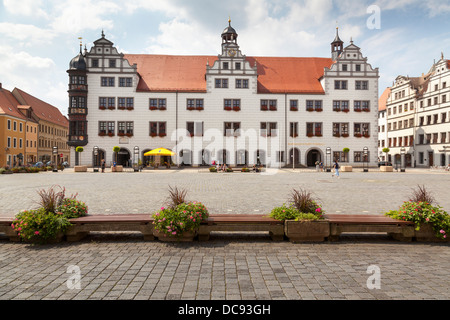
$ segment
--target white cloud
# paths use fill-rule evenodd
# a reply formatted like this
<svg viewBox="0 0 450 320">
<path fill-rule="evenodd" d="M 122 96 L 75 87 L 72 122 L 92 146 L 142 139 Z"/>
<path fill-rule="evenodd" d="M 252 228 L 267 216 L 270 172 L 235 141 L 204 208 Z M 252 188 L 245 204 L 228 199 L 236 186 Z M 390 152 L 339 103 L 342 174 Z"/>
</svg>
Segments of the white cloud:
<svg viewBox="0 0 450 320">
<path fill-rule="evenodd" d="M 47 13 L 42 8 L 43 0 L 19 0 L 21 1 L 13 0 L 3 0 L 3 4 L 6 10 L 10 13 L 14 15 L 20 15 L 29 17 L 32 16 L 37 17 L 48 18 Z"/>
<path fill-rule="evenodd" d="M 6 37 L 16 40 L 29 42 L 29 45 L 38 43 L 45 44 L 51 43 L 55 36 L 55 33 L 51 30 L 47 30 L 37 27 L 33 25 L 20 24 L 16 24 L 7 22 L 0 22 L 0 33 Z"/>
<path fill-rule="evenodd" d="M 112 29 L 113 27 L 113 19 L 105 19 L 102 17 L 120 12 L 121 8 L 120 6 L 110 1 L 103 1 L 79 0 L 75 2 L 73 1 L 67 0 L 65 1 L 58 1 L 52 12 L 50 25 L 55 31 L 60 33 L 75 34 L 79 33 L 84 30 L 92 30 L 105 28 Z"/>
</svg>

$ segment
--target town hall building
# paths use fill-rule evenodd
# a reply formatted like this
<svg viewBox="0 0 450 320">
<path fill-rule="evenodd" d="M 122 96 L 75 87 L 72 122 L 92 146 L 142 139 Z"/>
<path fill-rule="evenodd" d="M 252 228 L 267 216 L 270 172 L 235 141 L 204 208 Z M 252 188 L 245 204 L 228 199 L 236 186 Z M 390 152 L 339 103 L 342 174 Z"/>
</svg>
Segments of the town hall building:
<svg viewBox="0 0 450 320">
<path fill-rule="evenodd" d="M 258 164 L 274 167 L 314 166 L 317 160 L 329 165 L 336 158 L 340 163 L 357 167 L 377 165 L 377 144 L 378 88 L 379 70 L 371 66 L 353 41 L 345 48 L 336 28 L 336 36 L 331 45 L 331 56 L 326 58 L 280 57 L 247 57 L 238 43 L 238 34 L 230 22 L 221 35 L 221 53 L 216 56 L 192 56 L 119 53 L 103 33 L 90 50 L 80 48 L 80 54 L 71 60 L 69 70 L 69 143 L 75 165 L 96 166 L 104 158 L 108 166 L 114 163 L 128 165 L 141 161 L 145 164 L 153 159 L 143 156 L 148 151 L 161 147 L 171 150 L 175 155 L 162 161 L 171 161 L 176 165 L 195 166 L 209 166 L 213 162 L 235 166 L 250 166 Z M 85 152 L 81 154 L 75 152 L 76 146 L 83 146 Z M 116 145 L 121 149 L 117 154 L 112 151 Z M 99 152 L 94 156 L 94 146 Z M 347 147 L 351 152 L 342 152 Z"/>
</svg>

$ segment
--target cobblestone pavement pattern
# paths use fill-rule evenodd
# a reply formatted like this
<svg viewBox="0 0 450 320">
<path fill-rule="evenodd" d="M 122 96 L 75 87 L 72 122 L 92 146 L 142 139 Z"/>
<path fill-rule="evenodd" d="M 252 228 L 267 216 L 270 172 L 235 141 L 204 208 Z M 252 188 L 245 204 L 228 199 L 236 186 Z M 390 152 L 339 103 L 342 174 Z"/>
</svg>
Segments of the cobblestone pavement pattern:
<svg viewBox="0 0 450 320">
<path fill-rule="evenodd" d="M 154 170 L 138 173 L 75 173 L 71 170 L 54 173 L 0 175 L 0 216 L 13 216 L 22 210 L 36 208 L 38 199 L 37 190 L 57 185 L 65 186 L 67 195 L 78 194 L 78 198 L 89 206 L 89 214 L 151 213 L 163 206 L 168 194 L 168 185 L 188 189 L 187 199 L 203 202 L 211 213 L 266 214 L 274 207 L 285 203 L 292 189 L 301 187 L 311 191 L 323 206 L 324 212 L 350 214 L 381 214 L 389 210 L 397 209 L 404 201 L 408 200 L 413 188 L 423 184 L 435 196 L 437 203 L 450 212 L 450 198 L 447 193 L 450 182 L 450 172 L 433 172 L 429 170 L 409 169 L 404 173 L 383 173 L 373 170 L 366 173 L 360 172 L 344 172 L 339 179 L 332 178 L 330 173 L 325 173 L 308 170 L 292 172 L 292 169 L 277 170 L 276 174 L 265 175 L 257 173 L 210 173 L 206 170 L 189 169 L 168 171 L 162 170 Z"/>
<path fill-rule="evenodd" d="M 352 239 L 334 243 L 294 244 L 287 242 L 272 242 L 265 238 L 257 239 L 245 237 L 231 239 L 221 235 L 207 243 L 171 244 L 159 242 L 145 242 L 137 236 L 111 235 L 93 235 L 80 243 L 63 243 L 56 245 L 33 246 L 0 241 L 0 300 L 21 299 L 81 300 L 92 299 L 124 299 L 228 300 L 323 299 L 327 300 L 342 299 L 350 300 L 449 299 L 450 276 L 447 266 L 450 253 L 450 247 L 444 244 L 394 243 L 386 239 Z M 368 289 L 367 282 L 372 273 L 367 273 L 368 267 L 374 265 L 380 268 L 380 289 Z M 79 266 L 81 278 L 80 289 L 69 289 L 67 282 L 72 275 L 67 269 L 72 265 Z"/>
</svg>

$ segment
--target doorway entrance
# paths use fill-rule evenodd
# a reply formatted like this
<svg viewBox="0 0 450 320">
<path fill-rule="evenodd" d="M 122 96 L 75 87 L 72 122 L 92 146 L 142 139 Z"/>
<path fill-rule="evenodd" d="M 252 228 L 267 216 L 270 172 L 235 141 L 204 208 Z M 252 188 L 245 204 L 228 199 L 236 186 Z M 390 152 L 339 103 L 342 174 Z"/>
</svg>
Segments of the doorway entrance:
<svg viewBox="0 0 450 320">
<path fill-rule="evenodd" d="M 315 166 L 315 162 L 317 161 L 321 162 L 322 160 L 322 156 L 320 151 L 316 149 L 311 149 L 313 150 L 308 151 L 307 156 L 307 165 L 308 167 L 312 167 Z"/>
</svg>

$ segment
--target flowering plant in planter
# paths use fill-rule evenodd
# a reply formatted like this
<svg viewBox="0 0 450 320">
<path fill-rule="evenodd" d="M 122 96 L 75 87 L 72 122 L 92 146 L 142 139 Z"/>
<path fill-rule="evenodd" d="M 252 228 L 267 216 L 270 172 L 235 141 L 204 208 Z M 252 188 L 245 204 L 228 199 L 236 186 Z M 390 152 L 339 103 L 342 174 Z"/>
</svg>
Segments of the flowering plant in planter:
<svg viewBox="0 0 450 320">
<path fill-rule="evenodd" d="M 71 225 L 69 219 L 87 215 L 87 208 L 86 204 L 77 200 L 76 195 L 69 198 L 65 198 L 65 189 L 62 187 L 60 192 L 56 192 L 53 186 L 48 191 L 44 190 L 38 191 L 41 198 L 40 202 L 41 208 L 34 210 L 26 210 L 19 213 L 14 220 L 11 226 L 23 241 L 41 243 L 45 243 L 49 241 L 54 240 L 65 232 L 67 228 Z"/>
<path fill-rule="evenodd" d="M 152 216 L 154 220 L 153 224 L 157 232 L 162 233 L 166 236 L 176 237 L 180 237 L 186 232 L 195 232 L 199 227 L 201 222 L 209 217 L 208 211 L 202 203 L 198 202 L 191 202 L 187 203 L 182 203 L 174 207 L 169 207 L 167 208 L 163 207 Z"/>
<path fill-rule="evenodd" d="M 280 207 L 277 207 L 272 210 L 269 216 L 280 221 L 291 220 L 301 221 L 304 220 L 323 220 L 324 211 L 320 205 L 312 197 L 311 193 L 303 189 L 293 189 L 290 196 L 289 201 L 289 205 L 284 204 Z"/>
<path fill-rule="evenodd" d="M 415 224 L 416 231 L 420 230 L 421 226 L 427 225 L 431 226 L 437 238 L 443 239 L 447 239 L 447 236 L 450 232 L 450 215 L 439 206 L 433 205 L 434 197 L 428 192 L 424 186 L 419 186 L 418 189 L 415 189 L 410 200 L 404 202 L 402 206 L 397 210 L 392 210 L 385 213 L 385 215 L 395 219 L 414 222 Z"/>
</svg>

